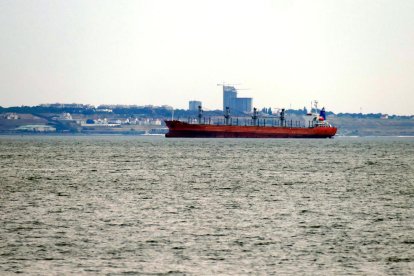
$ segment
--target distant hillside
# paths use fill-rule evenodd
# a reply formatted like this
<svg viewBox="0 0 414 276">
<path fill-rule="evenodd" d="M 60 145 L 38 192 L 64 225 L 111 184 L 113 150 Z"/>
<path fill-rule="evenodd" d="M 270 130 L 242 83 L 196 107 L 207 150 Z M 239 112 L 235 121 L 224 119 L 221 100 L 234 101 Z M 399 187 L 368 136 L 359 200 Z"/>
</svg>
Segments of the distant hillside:
<svg viewBox="0 0 414 276">
<path fill-rule="evenodd" d="M 184 120 L 197 117 L 197 111 L 179 110 L 168 107 L 146 106 L 96 106 L 77 104 L 53 104 L 53 105 L 10 107 L 6 108 L 0 107 L 0 133 L 7 133 L 14 132 L 17 127 L 32 124 L 50 125 L 56 128 L 57 132 L 74 132 L 85 131 L 80 125 L 82 121 L 103 119 L 124 121 L 127 119 L 135 120 L 138 118 L 156 118 L 159 120 L 168 119 L 174 116 L 175 119 L 179 118 Z M 414 136 L 414 116 L 401 116 L 391 115 L 386 119 L 379 119 L 382 117 L 387 117 L 382 114 L 341 113 L 337 114 L 328 111 L 327 113 L 329 122 L 338 127 L 338 135 L 349 136 Z M 288 109 L 286 112 L 287 120 L 299 121 L 303 121 L 303 115 L 307 113 L 306 109 Z M 222 119 L 223 112 L 220 110 L 204 111 L 205 118 L 213 117 Z M 271 109 L 264 109 L 259 113 L 259 117 L 266 118 L 278 118 L 279 114 L 271 114 Z M 135 130 L 136 126 L 125 125 L 109 130 L 114 132 Z M 71 114 L 74 119 L 71 121 L 56 120 L 52 117 L 58 117 L 66 112 Z M 18 113 L 19 120 L 6 120 L 7 114 Z M 232 116 L 249 116 L 251 115 L 233 113 Z"/>
<path fill-rule="evenodd" d="M 338 128 L 338 135 L 351 136 L 414 136 L 414 119 L 363 119 L 357 118 L 335 117 L 332 116 L 327 119 Z"/>
</svg>

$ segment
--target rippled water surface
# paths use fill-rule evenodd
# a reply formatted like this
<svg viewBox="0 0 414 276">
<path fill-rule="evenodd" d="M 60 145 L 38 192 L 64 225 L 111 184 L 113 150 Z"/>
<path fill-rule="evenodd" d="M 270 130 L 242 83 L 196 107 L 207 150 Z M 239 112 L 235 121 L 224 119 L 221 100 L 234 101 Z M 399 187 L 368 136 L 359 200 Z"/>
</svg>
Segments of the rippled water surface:
<svg viewBox="0 0 414 276">
<path fill-rule="evenodd" d="M 194 140 L 139 137 L 44 137 L 38 136 L 12 137 L 0 137 L 0 274 L 18 273 L 33 274 L 118 274 L 131 273 L 154 274 L 307 274 L 336 275 L 340 274 L 407 275 L 414 273 L 414 138 L 341 138 L 321 140 L 199 139 Z"/>
</svg>

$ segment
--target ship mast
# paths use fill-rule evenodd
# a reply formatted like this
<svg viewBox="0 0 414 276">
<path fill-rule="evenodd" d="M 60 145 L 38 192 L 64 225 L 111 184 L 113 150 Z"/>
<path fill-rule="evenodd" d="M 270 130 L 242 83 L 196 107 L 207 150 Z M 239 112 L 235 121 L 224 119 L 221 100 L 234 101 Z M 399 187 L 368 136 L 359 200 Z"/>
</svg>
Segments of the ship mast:
<svg viewBox="0 0 414 276">
<path fill-rule="evenodd" d="M 256 126 L 257 124 L 257 117 L 258 119 L 257 112 L 257 108 L 253 108 L 253 117 L 252 115 L 253 125 Z"/>
<path fill-rule="evenodd" d="M 281 127 L 282 126 L 284 126 L 285 116 L 285 110 L 286 109 L 282 108 L 280 114 Z"/>
<path fill-rule="evenodd" d="M 203 116 L 203 110 L 201 105 L 199 106 L 198 107 L 198 124 L 201 124 L 201 120 Z"/>
<path fill-rule="evenodd" d="M 225 124 L 228 125 L 229 125 L 230 115 L 230 108 L 228 107 L 226 107 L 224 116 L 225 120 Z"/>
</svg>

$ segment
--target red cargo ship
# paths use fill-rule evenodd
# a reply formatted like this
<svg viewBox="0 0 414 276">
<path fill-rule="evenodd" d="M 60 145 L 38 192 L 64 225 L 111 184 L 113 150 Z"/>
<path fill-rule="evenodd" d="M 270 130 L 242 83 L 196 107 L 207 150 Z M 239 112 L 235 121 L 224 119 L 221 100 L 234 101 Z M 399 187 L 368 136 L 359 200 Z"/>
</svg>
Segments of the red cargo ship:
<svg viewBox="0 0 414 276">
<path fill-rule="evenodd" d="M 229 115 L 229 109 L 226 110 L 225 119 L 222 124 L 215 124 L 210 121 L 202 123 L 202 110 L 199 106 L 199 115 L 196 123 L 184 122 L 177 120 L 166 120 L 165 122 L 169 130 L 165 137 L 207 138 L 331 138 L 336 134 L 337 128 L 330 125 L 326 120 L 325 109 L 321 110 L 320 114 L 306 114 L 309 119 L 307 127 L 296 122 L 285 120 L 285 114 L 283 108 L 278 119 L 258 119 L 256 109 L 255 109 L 251 120 L 244 120 L 244 125 L 239 125 L 239 120 L 234 124 Z M 251 123 L 249 126 L 247 122 Z"/>
</svg>

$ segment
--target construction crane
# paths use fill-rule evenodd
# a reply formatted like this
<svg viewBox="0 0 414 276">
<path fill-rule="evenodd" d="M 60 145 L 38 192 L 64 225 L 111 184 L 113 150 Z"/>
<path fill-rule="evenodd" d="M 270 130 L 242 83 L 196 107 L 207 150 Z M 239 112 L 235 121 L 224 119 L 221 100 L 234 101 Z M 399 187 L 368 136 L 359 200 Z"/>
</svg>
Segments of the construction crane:
<svg viewBox="0 0 414 276">
<path fill-rule="evenodd" d="M 217 86 L 224 86 L 222 87 L 227 86 L 236 86 L 241 84 L 229 84 L 224 82 L 222 83 L 217 84 Z"/>
<path fill-rule="evenodd" d="M 222 86 L 224 90 L 224 87 L 233 87 L 237 90 L 237 91 L 242 90 L 251 90 L 248 88 L 238 88 L 236 89 L 235 86 L 242 85 L 240 84 L 229 84 L 224 82 L 216 85 L 218 86 Z"/>
</svg>

